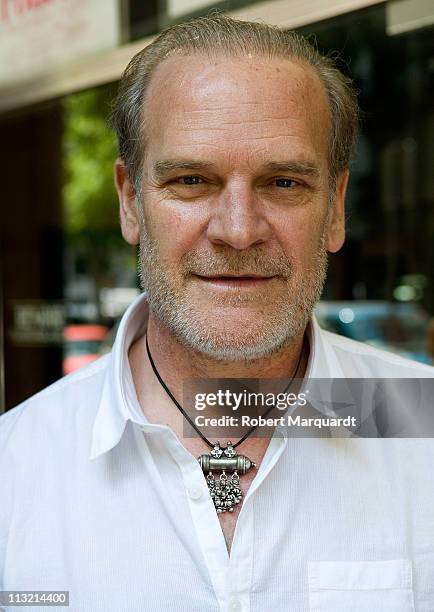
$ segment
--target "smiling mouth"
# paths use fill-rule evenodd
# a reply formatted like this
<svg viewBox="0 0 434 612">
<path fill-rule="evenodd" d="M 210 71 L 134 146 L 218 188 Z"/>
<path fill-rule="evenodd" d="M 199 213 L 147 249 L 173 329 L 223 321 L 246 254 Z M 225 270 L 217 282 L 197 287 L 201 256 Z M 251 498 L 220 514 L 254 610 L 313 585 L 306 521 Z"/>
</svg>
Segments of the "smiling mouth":
<svg viewBox="0 0 434 612">
<path fill-rule="evenodd" d="M 273 276 L 269 276 L 251 275 L 248 274 L 244 275 L 215 275 L 209 276 L 193 275 L 201 281 L 210 285 L 219 286 L 225 288 L 252 288 L 262 286 L 270 282 L 277 277 Z"/>
</svg>

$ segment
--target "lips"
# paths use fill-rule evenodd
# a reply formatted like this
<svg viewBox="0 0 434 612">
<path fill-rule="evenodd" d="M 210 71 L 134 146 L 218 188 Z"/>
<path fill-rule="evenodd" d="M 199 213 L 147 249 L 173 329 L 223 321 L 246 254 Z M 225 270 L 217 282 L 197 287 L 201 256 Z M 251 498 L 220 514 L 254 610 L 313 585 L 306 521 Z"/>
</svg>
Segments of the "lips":
<svg viewBox="0 0 434 612">
<path fill-rule="evenodd" d="M 231 280 L 238 279 L 236 280 L 249 279 L 266 280 L 274 277 L 272 276 L 265 276 L 257 274 L 231 274 L 224 273 L 220 274 L 210 275 L 205 276 L 197 275 L 201 278 L 210 280 L 221 279 L 226 279 Z"/>
<path fill-rule="evenodd" d="M 195 275 L 199 280 L 210 286 L 223 288 L 227 289 L 252 288 L 263 286 L 271 281 L 276 277 L 272 276 L 263 276 L 255 274 L 238 275 L 226 274 L 222 274 L 220 275 L 215 275 L 207 276 Z"/>
</svg>

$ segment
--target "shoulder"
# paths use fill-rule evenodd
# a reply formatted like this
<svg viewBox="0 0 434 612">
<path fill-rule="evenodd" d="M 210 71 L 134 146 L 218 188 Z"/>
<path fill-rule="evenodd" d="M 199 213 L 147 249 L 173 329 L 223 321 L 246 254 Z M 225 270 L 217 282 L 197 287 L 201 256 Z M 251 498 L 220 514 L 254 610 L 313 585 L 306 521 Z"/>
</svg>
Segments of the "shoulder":
<svg viewBox="0 0 434 612">
<path fill-rule="evenodd" d="M 36 440 L 38 432 L 53 430 L 66 430 L 71 421 L 87 420 L 95 413 L 110 357 L 110 353 L 71 374 L 64 377 L 0 416 L 0 460 L 4 451 L 11 442 L 15 445 L 20 443 L 27 444 Z"/>
<path fill-rule="evenodd" d="M 1 486 L 0 521 L 0 587 L 2 581 L 3 565 L 5 557 L 5 545 L 14 516 L 22 518 L 19 508 L 27 507 L 35 509 L 38 495 L 38 485 L 42 482 L 48 483 L 53 474 L 57 476 L 57 483 L 64 479 L 66 474 L 70 476 L 77 465 L 89 456 L 92 428 L 103 386 L 110 357 L 110 354 L 61 379 L 4 414 L 0 418 L 0 464 Z M 48 485 L 48 489 L 55 490 L 56 486 Z"/>
<path fill-rule="evenodd" d="M 323 340 L 335 354 L 346 376 L 353 377 L 404 378 L 434 378 L 434 367 L 395 354 L 352 339 L 321 329 L 321 335 Z"/>
</svg>

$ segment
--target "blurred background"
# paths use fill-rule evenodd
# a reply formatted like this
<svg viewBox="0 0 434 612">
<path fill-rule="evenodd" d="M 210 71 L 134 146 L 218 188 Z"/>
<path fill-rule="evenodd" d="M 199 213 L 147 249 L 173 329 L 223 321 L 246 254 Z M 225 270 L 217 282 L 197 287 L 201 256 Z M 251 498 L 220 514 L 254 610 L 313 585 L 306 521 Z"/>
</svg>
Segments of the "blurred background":
<svg viewBox="0 0 434 612">
<path fill-rule="evenodd" d="M 116 155 L 116 141 L 105 123 L 118 80 L 129 59 L 167 25 L 209 12 L 210 8 L 222 9 L 239 18 L 265 21 L 306 34 L 323 52 L 338 51 L 340 68 L 356 81 L 364 116 L 355 156 L 347 201 L 348 235 L 343 251 L 331 257 L 328 282 L 316 313 L 323 327 L 430 364 L 434 358 L 427 338 L 434 313 L 434 171 L 433 42 L 434 4 L 425 0 L 278 0 L 213 2 L 209 0 L 0 0 L 0 204 L 0 412 L 13 406 L 55 380 L 110 350 L 118 319 L 138 292 L 135 250 L 123 242 L 118 226 L 118 206 L 112 178 L 112 165 Z"/>
</svg>

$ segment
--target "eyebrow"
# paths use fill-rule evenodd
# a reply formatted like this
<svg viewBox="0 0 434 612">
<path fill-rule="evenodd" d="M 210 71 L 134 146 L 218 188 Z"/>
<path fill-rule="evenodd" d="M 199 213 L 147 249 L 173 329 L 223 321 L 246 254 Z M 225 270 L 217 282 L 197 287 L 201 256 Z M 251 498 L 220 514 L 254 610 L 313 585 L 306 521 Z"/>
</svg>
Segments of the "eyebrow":
<svg viewBox="0 0 434 612">
<path fill-rule="evenodd" d="M 215 163 L 195 160 L 175 159 L 169 159 L 156 161 L 153 167 L 153 176 L 158 180 L 162 179 L 172 172 L 182 170 L 215 170 Z M 274 172 L 278 173 L 283 172 L 316 178 L 320 175 L 319 167 L 312 161 L 291 160 L 289 161 L 278 161 L 280 162 L 271 161 L 264 164 L 263 169 L 267 172 Z"/>
<path fill-rule="evenodd" d="M 208 162 L 204 162 L 192 160 L 170 159 L 172 160 L 161 160 L 154 163 L 153 170 L 153 175 L 157 180 L 161 180 L 171 172 L 181 170 L 202 170 L 214 168 L 214 164 Z"/>
<path fill-rule="evenodd" d="M 320 169 L 313 161 L 306 161 L 290 160 L 292 161 L 273 162 L 269 162 L 264 165 L 264 167 L 267 171 L 276 173 L 283 172 L 300 175 L 307 176 L 314 178 L 318 178 L 320 174 Z"/>
</svg>

